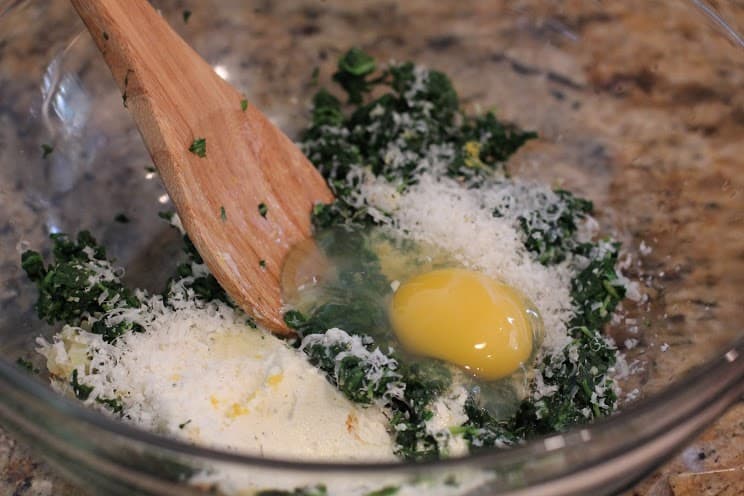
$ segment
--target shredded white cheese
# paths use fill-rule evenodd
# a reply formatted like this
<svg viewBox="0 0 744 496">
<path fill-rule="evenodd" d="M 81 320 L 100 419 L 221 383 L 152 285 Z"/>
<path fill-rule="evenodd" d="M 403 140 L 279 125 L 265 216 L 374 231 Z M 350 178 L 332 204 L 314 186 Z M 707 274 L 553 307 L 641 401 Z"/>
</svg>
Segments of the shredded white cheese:
<svg viewBox="0 0 744 496">
<path fill-rule="evenodd" d="M 445 177 L 437 178 L 432 174 L 424 172 L 419 177 L 418 183 L 403 193 L 397 192 L 394 185 L 381 178 L 377 178 L 360 169 L 358 176 L 364 178 L 356 201 L 379 213 L 379 217 L 398 235 L 433 245 L 451 254 L 466 267 L 481 271 L 518 289 L 536 305 L 544 322 L 545 334 L 541 352 L 551 354 L 558 353 L 570 342 L 565 324 L 572 315 L 570 284 L 572 273 L 571 261 L 547 267 L 534 260 L 526 250 L 515 220 L 521 215 L 538 210 L 556 202 L 555 194 L 546 187 L 515 181 L 510 181 L 479 189 L 466 189 L 459 182 Z M 494 217 L 493 209 L 498 207 L 503 217 Z"/>
</svg>

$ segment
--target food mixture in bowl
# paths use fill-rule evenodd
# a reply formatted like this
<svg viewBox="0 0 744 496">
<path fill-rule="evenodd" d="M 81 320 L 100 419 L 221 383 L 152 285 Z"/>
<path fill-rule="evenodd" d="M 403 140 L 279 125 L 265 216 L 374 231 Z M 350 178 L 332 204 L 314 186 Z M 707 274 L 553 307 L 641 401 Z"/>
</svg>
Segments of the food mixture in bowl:
<svg viewBox="0 0 744 496">
<path fill-rule="evenodd" d="M 257 327 L 250 315 L 237 308 L 212 276 L 184 233 L 188 261 L 180 265 L 161 294 L 126 286 L 122 272 L 87 230 L 73 236 L 53 234 L 53 259 L 45 261 L 37 251 L 23 252 L 22 266 L 40 290 L 36 308 L 41 319 L 65 325 L 52 339 L 38 339 L 38 351 L 44 356 L 55 388 L 124 421 L 185 441 L 243 453 L 302 460 L 423 460 L 462 456 L 475 450 L 501 448 L 605 416 L 616 409 L 620 380 L 629 369 L 603 328 L 623 298 L 641 299 L 637 285 L 623 276 L 618 267 L 620 244 L 598 231 L 591 202 L 563 190 L 509 176 L 508 158 L 537 134 L 500 121 L 492 111 L 467 116 L 447 75 L 407 62 L 380 67 L 368 54 L 353 48 L 341 58 L 333 78 L 341 88 L 319 90 L 313 101 L 311 125 L 301 135 L 302 149 L 327 180 L 337 199 L 330 205 L 317 204 L 312 213 L 316 239 L 291 252 L 282 275 L 286 322 L 297 336 L 284 340 Z M 273 213 L 261 203 L 254 214 L 271 223 Z M 232 213 L 223 208 L 214 214 L 229 225 Z M 178 216 L 164 211 L 163 217 L 180 230 Z"/>
</svg>

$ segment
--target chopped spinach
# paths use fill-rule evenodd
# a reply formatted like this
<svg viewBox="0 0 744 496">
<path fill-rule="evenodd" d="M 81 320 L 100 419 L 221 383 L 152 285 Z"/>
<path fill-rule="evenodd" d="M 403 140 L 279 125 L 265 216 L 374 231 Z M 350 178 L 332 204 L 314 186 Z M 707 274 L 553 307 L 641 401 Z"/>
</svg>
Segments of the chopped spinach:
<svg viewBox="0 0 744 496">
<path fill-rule="evenodd" d="M 129 223 L 131 220 L 126 214 L 122 212 L 123 213 L 118 213 L 114 218 L 115 221 L 121 223 Z"/>
<path fill-rule="evenodd" d="M 386 487 L 379 489 L 366 494 L 365 496 L 392 496 L 397 494 L 400 490 L 400 486 L 386 486 Z"/>
<path fill-rule="evenodd" d="M 202 158 L 206 157 L 206 138 L 195 138 L 190 146 L 189 145 L 188 151 Z"/>
<path fill-rule="evenodd" d="M 325 486 L 321 484 L 321 485 L 307 487 L 297 488 L 293 490 L 263 490 L 256 493 L 256 496 L 327 496 L 328 492 Z"/>
<path fill-rule="evenodd" d="M 32 362 L 22 357 L 20 357 L 16 360 L 16 364 L 20 367 L 31 373 L 39 373 L 38 369 L 34 367 Z"/>
<path fill-rule="evenodd" d="M 368 222 L 364 212 L 345 205 L 355 186 L 350 173 L 355 166 L 368 166 L 374 174 L 399 184 L 401 190 L 415 182 L 422 161 L 442 163 L 445 175 L 464 180 L 489 175 L 493 170 L 503 168 L 503 162 L 527 141 L 535 137 L 535 133 L 522 131 L 515 126 L 498 121 L 493 113 L 475 117 L 466 116 L 460 111 L 458 97 L 448 77 L 441 72 L 420 68 L 409 62 L 395 65 L 375 75 L 375 61 L 358 49 L 352 49 L 342 57 L 333 79 L 346 91 L 351 107 L 347 113 L 340 100 L 325 89 L 319 89 L 313 100 L 312 123 L 302 134 L 302 148 L 328 181 L 337 198 L 332 213 L 348 218 L 355 217 L 354 222 Z M 381 95 L 371 100 L 370 95 L 375 89 L 384 90 Z"/>
<path fill-rule="evenodd" d="M 54 243 L 53 252 L 54 261 L 46 266 L 40 253 L 28 250 L 22 254 L 21 263 L 30 280 L 36 284 L 39 292 L 35 306 L 38 316 L 49 323 L 62 322 L 72 325 L 80 325 L 83 319 L 91 319 L 96 321 L 91 332 L 102 334 L 107 342 L 111 342 L 129 326 L 133 329 L 136 324 L 127 324 L 109 325 L 106 321 L 98 319 L 114 308 L 128 307 L 133 308 L 140 306 L 140 301 L 131 290 L 123 285 L 119 274 L 106 257 L 105 249 L 97 243 L 88 231 L 81 231 L 75 241 L 63 234 L 57 233 L 50 236 Z"/>
<path fill-rule="evenodd" d="M 46 143 L 41 145 L 42 153 L 42 158 L 45 159 L 54 151 L 54 146 Z"/>
<path fill-rule="evenodd" d="M 365 78 L 375 70 L 375 62 L 373 58 L 358 48 L 352 48 L 338 61 L 338 70 L 333 76 L 333 80 L 337 82 L 347 93 L 349 98 L 349 102 L 355 104 L 360 104 L 365 93 L 369 92 L 373 84 Z"/>
<path fill-rule="evenodd" d="M 208 272 L 202 275 L 195 275 L 195 265 L 202 265 L 205 263 L 188 236 L 189 235 L 183 234 L 184 250 L 189 259 L 187 262 L 182 263 L 177 266 L 175 274 L 170 280 L 168 286 L 170 287 L 175 283 L 179 281 L 183 282 L 185 287 L 193 291 L 196 298 L 205 301 L 219 300 L 231 306 L 234 305 L 227 294 L 213 275 Z M 167 289 L 163 295 L 167 303 L 169 297 L 169 292 Z"/>
<path fill-rule="evenodd" d="M 591 250 L 591 245 L 576 242 L 575 237 L 579 222 L 592 212 L 593 206 L 591 201 L 580 198 L 565 190 L 555 190 L 558 201 L 541 212 L 534 212 L 530 215 L 520 217 L 520 226 L 525 235 L 524 239 L 525 247 L 530 251 L 536 254 L 539 261 L 546 265 L 556 264 L 563 261 L 569 253 L 583 254 Z"/>
<path fill-rule="evenodd" d="M 78 370 L 74 369 L 71 376 L 70 386 L 71 386 L 74 394 L 77 398 L 83 401 L 87 400 L 92 392 L 93 388 L 92 386 L 85 385 L 80 383 L 78 379 Z"/>
<path fill-rule="evenodd" d="M 124 406 L 120 399 L 116 399 L 96 397 L 96 402 L 103 405 L 113 413 L 117 414 L 121 416 L 123 415 L 123 410 Z"/>
</svg>

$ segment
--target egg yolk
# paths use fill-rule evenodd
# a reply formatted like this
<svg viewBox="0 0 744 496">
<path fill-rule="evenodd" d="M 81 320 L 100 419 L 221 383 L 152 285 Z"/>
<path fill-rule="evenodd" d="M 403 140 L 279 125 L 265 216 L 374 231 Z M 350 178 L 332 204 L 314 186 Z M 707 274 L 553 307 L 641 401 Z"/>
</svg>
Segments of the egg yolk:
<svg viewBox="0 0 744 496">
<path fill-rule="evenodd" d="M 539 318 L 525 297 L 513 288 L 478 272 L 462 269 L 441 269 L 421 274 L 403 283 L 394 294 L 390 309 L 391 322 L 397 337 L 406 349 L 415 354 L 441 359 L 465 369 L 481 379 L 493 380 L 509 376 L 528 360 L 533 351 L 534 327 Z"/>
</svg>

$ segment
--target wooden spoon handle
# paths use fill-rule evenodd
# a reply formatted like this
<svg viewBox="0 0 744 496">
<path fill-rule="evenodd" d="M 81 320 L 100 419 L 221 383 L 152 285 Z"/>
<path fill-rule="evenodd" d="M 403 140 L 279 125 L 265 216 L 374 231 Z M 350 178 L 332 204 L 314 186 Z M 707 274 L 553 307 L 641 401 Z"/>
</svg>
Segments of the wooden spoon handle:
<svg viewBox="0 0 744 496">
<path fill-rule="evenodd" d="M 175 76 L 180 75 L 184 69 L 191 73 L 193 64 L 201 65 L 200 70 L 205 70 L 210 66 L 183 41 L 167 24 L 158 12 L 151 7 L 147 0 L 69 0 L 85 24 L 102 54 L 123 94 L 129 97 L 138 92 L 133 79 L 127 76 L 136 71 L 139 78 L 151 78 L 147 81 L 162 81 L 177 87 L 180 78 Z M 168 53 L 165 48 L 177 47 L 176 53 Z M 178 67 L 180 62 L 185 62 L 185 66 Z M 172 55 L 188 55 L 186 58 Z"/>
<path fill-rule="evenodd" d="M 283 262 L 291 246 L 311 236 L 310 212 L 315 203 L 332 201 L 333 197 L 324 180 L 296 146 L 259 111 L 251 105 L 243 109 L 243 96 L 214 72 L 213 68 L 189 47 L 145 0 L 71 0 L 102 53 L 122 93 L 123 102 L 131 113 L 188 234 L 211 271 L 232 298 L 266 327 L 280 334 L 289 332 L 281 316 L 280 275 Z M 188 151 L 198 138 L 205 140 L 205 156 Z"/>
</svg>

